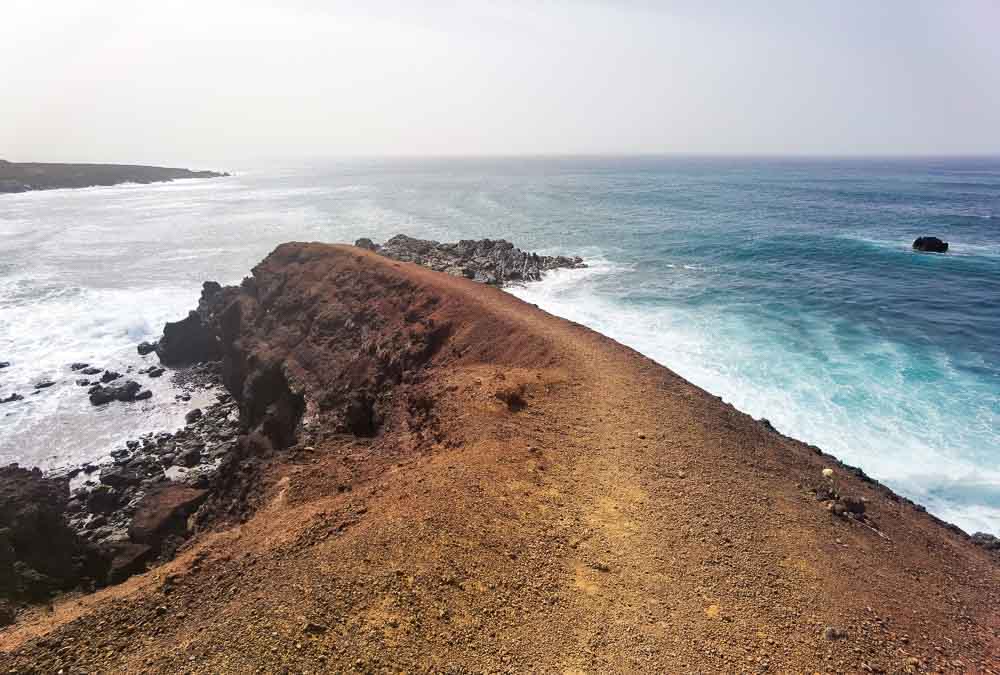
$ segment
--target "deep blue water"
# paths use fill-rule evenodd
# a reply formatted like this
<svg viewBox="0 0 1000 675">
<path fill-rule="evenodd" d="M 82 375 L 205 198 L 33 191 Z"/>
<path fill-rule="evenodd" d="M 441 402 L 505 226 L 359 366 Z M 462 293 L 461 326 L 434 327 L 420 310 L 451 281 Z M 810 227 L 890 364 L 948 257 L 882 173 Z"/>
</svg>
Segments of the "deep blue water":
<svg viewBox="0 0 1000 675">
<path fill-rule="evenodd" d="M 380 240 L 399 232 L 440 239 L 504 236 L 524 248 L 585 256 L 589 270 L 558 272 L 541 283 L 512 292 L 627 343 L 756 417 L 768 417 L 779 430 L 823 447 L 969 530 L 1000 530 L 1000 159 L 806 160 L 655 158 L 601 159 L 412 160 L 315 163 L 309 166 L 245 167 L 233 179 L 0 196 L 0 235 L 7 246 L 0 269 L 0 359 L 16 362 L 0 379 L 0 395 L 78 358 L 131 363 L 134 342 L 157 334 L 163 320 L 193 307 L 203 278 L 236 281 L 276 244 L 288 240 L 352 241 L 361 235 Z M 176 425 L 184 410 L 153 402 L 143 413 L 117 411 L 95 416 L 68 388 L 0 409 L 0 458 L 45 464 L 99 456 L 129 435 L 148 428 Z M 915 254 L 909 244 L 926 233 L 952 242 L 947 255 Z"/>
</svg>

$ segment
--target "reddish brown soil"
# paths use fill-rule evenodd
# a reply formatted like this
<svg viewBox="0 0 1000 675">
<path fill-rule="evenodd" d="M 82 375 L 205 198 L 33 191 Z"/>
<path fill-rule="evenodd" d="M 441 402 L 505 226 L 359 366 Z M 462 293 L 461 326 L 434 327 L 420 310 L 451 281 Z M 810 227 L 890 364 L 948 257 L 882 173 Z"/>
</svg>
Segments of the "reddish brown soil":
<svg viewBox="0 0 1000 675">
<path fill-rule="evenodd" d="M 309 429 L 290 450 L 266 455 L 256 470 L 256 512 L 246 523 L 200 534 L 174 562 L 90 596 L 66 599 L 0 633 L 0 671 L 29 672 L 557 672 L 1000 672 L 1000 567 L 992 554 L 811 448 L 773 432 L 644 357 L 590 330 L 551 316 L 501 291 L 353 249 L 313 244 L 281 246 L 257 272 L 257 299 L 243 299 L 229 358 L 272 356 L 305 408 Z M 813 495 L 828 466 L 842 494 L 867 498 L 868 524 L 832 515 Z M 273 429 L 296 403 L 283 394 L 247 423 Z M 359 436 L 356 420 L 374 420 L 374 437 Z M 367 403 L 358 405 L 346 383 L 366 391 Z M 397 372 L 388 367 L 404 353 L 412 359 Z"/>
</svg>

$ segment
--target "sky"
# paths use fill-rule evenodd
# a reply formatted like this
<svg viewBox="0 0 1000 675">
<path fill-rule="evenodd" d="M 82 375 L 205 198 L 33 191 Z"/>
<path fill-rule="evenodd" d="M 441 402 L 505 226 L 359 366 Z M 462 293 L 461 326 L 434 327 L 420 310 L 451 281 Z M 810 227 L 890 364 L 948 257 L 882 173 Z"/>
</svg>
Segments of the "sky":
<svg viewBox="0 0 1000 675">
<path fill-rule="evenodd" d="M 15 161 L 193 162 L 197 160 L 387 156 L 601 154 L 867 155 L 1000 154 L 1000 0 L 692 1 L 603 0 L 494 2 L 284 0 L 4 0 L 0 16 L 0 157 Z"/>
</svg>

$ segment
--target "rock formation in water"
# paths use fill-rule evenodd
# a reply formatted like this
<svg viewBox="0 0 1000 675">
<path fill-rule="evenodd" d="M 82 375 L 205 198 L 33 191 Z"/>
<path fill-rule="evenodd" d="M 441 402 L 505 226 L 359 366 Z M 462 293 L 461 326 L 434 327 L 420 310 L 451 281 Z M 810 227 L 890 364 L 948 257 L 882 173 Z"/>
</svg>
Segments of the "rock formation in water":
<svg viewBox="0 0 1000 675">
<path fill-rule="evenodd" d="M 936 237 L 930 236 L 918 237 L 913 243 L 912 248 L 919 251 L 928 252 L 943 253 L 948 252 L 949 244 Z"/>
<path fill-rule="evenodd" d="M 356 240 L 355 246 L 368 249 L 397 260 L 419 264 L 434 270 L 471 279 L 483 283 L 501 286 L 512 282 L 539 281 L 546 271 L 562 268 L 582 268 L 586 266 L 581 257 L 547 256 L 524 252 L 506 240 L 464 240 L 454 243 L 442 243 L 431 240 L 422 240 L 400 234 L 379 245 L 366 238 Z"/>
</svg>

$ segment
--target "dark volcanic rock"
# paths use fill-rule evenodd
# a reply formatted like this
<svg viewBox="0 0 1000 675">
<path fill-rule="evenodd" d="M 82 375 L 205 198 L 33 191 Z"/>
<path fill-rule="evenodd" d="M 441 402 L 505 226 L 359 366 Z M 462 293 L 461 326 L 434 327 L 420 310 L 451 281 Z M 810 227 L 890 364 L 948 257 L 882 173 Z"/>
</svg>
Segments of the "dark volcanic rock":
<svg viewBox="0 0 1000 675">
<path fill-rule="evenodd" d="M 89 367 L 89 363 L 77 362 L 70 365 L 70 369 L 73 371 L 78 371 Z"/>
<path fill-rule="evenodd" d="M 913 243 L 912 248 L 919 251 L 941 253 L 948 252 L 949 244 L 936 237 L 926 236 L 916 238 Z"/>
<path fill-rule="evenodd" d="M 113 489 L 107 486 L 102 485 L 87 493 L 86 498 L 86 507 L 89 512 L 97 514 L 107 514 L 112 512 L 119 506 L 120 500 L 119 494 Z"/>
<path fill-rule="evenodd" d="M 0 469 L 0 599 L 42 600 L 57 590 L 71 588 L 90 575 L 103 576 L 100 556 L 83 542 L 68 526 L 65 515 L 69 496 L 67 481 L 47 478 L 37 469 L 31 471 L 12 465 Z"/>
<path fill-rule="evenodd" d="M 0 404 L 14 402 L 18 401 L 23 400 L 23 396 L 17 393 L 11 393 L 8 397 L 4 398 L 0 398 Z"/>
<path fill-rule="evenodd" d="M 83 375 L 96 375 L 102 372 L 100 368 L 92 367 L 87 367 L 80 371 Z"/>
<path fill-rule="evenodd" d="M 185 419 L 186 423 L 190 424 L 196 421 L 202 417 L 203 413 L 200 408 L 195 408 L 190 411 L 185 415 Z"/>
<path fill-rule="evenodd" d="M 35 383 L 34 388 L 37 390 L 48 388 L 53 386 L 57 383 L 54 381 L 46 380 Z"/>
<path fill-rule="evenodd" d="M 400 234 L 380 246 L 366 238 L 358 239 L 355 245 L 397 260 L 419 264 L 438 271 L 468 278 L 484 283 L 501 286 L 511 282 L 540 280 L 545 271 L 561 268 L 581 268 L 586 266 L 580 257 L 546 256 L 524 252 L 505 240 L 462 240 L 456 243 L 442 243 L 431 240 L 421 240 Z"/>
<path fill-rule="evenodd" d="M 197 312 L 192 311 L 186 319 L 165 324 L 163 336 L 157 345 L 156 350 L 162 364 L 173 366 L 217 360 L 221 357 L 221 349 L 215 336 Z"/>
<path fill-rule="evenodd" d="M 137 401 L 150 399 L 153 396 L 152 391 L 148 390 L 142 390 L 136 394 L 133 400 Z"/>
<path fill-rule="evenodd" d="M 157 346 L 157 342 L 148 342 L 144 341 L 137 346 L 137 350 L 140 355 L 144 356 L 155 351 Z"/>
<path fill-rule="evenodd" d="M 1000 538 L 990 534 L 982 532 L 977 532 L 971 536 L 972 541 L 978 545 L 990 550 L 1000 551 Z"/>
<path fill-rule="evenodd" d="M 132 380 L 125 380 L 127 381 L 108 386 L 96 385 L 90 392 L 90 402 L 94 405 L 100 405 L 114 401 L 119 401 L 126 402 L 135 400 L 137 394 L 141 391 L 141 386 L 136 382 Z"/>
<path fill-rule="evenodd" d="M 0 369 L 3 369 L 8 367 L 11 365 L 10 362 L 2 361 L 4 362 L 0 362 Z"/>
<path fill-rule="evenodd" d="M 100 482 L 113 488 L 117 489 L 137 485 L 143 480 L 144 476 L 143 472 L 137 468 L 129 467 L 114 467 L 102 471 L 100 477 Z"/>
<path fill-rule="evenodd" d="M 185 450 L 176 458 L 176 462 L 181 465 L 187 467 L 193 467 L 199 464 L 202 459 L 202 447 L 196 445 Z"/>
<path fill-rule="evenodd" d="M 101 383 L 108 383 L 113 381 L 122 377 L 122 374 L 115 371 L 106 370 L 100 379 Z"/>
<path fill-rule="evenodd" d="M 169 366 L 187 365 L 202 362 L 216 361 L 222 358 L 223 354 L 219 338 L 215 313 L 237 294 L 239 289 L 234 287 L 224 288 L 216 282 L 208 281 L 203 284 L 201 296 L 197 310 L 189 313 L 188 317 L 180 321 L 167 323 L 164 327 L 163 335 L 157 344 L 156 351 L 162 363 Z"/>
</svg>

